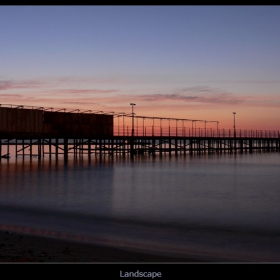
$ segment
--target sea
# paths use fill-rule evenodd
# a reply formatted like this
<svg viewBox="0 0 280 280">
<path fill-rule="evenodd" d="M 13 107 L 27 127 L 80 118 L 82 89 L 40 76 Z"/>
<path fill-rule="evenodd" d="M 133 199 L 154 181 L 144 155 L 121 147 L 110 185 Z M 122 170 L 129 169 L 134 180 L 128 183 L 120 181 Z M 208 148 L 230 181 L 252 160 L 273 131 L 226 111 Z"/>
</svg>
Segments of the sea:
<svg viewBox="0 0 280 280">
<path fill-rule="evenodd" d="M 41 158 L 32 157 L 12 156 L 8 159 L 2 158 L 0 162 L 0 230 L 11 231 L 108 246 L 129 250 L 168 256 L 187 257 L 203 261 L 220 262 L 280 262 L 280 154 L 276 152 L 259 152 L 257 153 L 240 153 L 177 155 L 139 155 L 131 156 L 92 155 L 90 159 L 86 156 L 69 157 L 66 162 L 61 156 L 57 158 L 45 156 Z"/>
</svg>

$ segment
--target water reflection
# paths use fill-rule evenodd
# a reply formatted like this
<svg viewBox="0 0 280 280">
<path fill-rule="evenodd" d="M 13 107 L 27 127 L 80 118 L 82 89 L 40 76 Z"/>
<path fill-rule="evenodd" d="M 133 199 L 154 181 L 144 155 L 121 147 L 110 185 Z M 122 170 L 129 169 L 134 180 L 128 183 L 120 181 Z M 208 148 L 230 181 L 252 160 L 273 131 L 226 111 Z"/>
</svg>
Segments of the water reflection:
<svg viewBox="0 0 280 280">
<path fill-rule="evenodd" d="M 34 159 L 18 158 L 14 161 L 6 162 L 0 164 L 0 170 L 1 174 L 0 183 L 0 203 L 6 205 L 17 205 L 37 208 L 56 209 L 59 211 L 94 211 L 109 214 L 111 210 L 112 182 L 113 178 L 114 166 L 108 161 L 91 161 L 72 159 L 67 162 L 47 159 Z"/>
<path fill-rule="evenodd" d="M 162 160 L 161 158 L 147 158 L 138 162 L 124 162 L 115 169 L 113 184 L 113 215 L 121 216 L 132 219 L 147 220 L 156 222 L 165 221 L 172 223 L 186 224 L 190 223 L 239 227 L 258 227 L 280 229 L 280 194 L 278 184 L 280 177 L 278 170 L 280 161 L 278 155 L 256 155 L 210 155 L 191 157 L 180 157 Z"/>
<path fill-rule="evenodd" d="M 241 227 L 280 228 L 280 196 L 279 187 L 280 175 L 278 171 L 280 162 L 279 154 L 205 155 L 169 157 L 135 156 L 132 161 L 129 157 L 113 157 L 71 158 L 66 162 L 62 159 L 57 160 L 46 157 L 39 160 L 35 158 L 18 158 L 12 160 L 0 162 L 0 205 L 11 206 L 31 207 L 35 209 L 47 209 L 62 212 L 154 222 L 161 222 L 183 224 L 205 224 Z"/>
</svg>

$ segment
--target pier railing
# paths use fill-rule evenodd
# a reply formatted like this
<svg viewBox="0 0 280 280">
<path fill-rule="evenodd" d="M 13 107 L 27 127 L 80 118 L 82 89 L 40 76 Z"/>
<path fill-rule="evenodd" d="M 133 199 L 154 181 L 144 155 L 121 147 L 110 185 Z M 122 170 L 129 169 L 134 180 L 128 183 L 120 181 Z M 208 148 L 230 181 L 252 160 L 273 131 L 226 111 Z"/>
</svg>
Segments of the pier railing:
<svg viewBox="0 0 280 280">
<path fill-rule="evenodd" d="M 44 111 L 59 112 L 82 114 L 97 114 L 112 115 L 114 119 L 113 130 L 114 136 L 131 136 L 133 130 L 133 135 L 137 137 L 147 136 L 178 137 L 217 137 L 222 138 L 226 137 L 235 138 L 279 138 L 280 136 L 279 131 L 275 130 L 231 129 L 223 129 L 219 128 L 219 121 L 178 118 L 160 117 L 139 116 L 134 113 L 116 112 L 109 112 L 93 110 L 85 110 L 69 108 L 59 108 L 8 104 L 0 104 L 0 107 L 23 109 L 40 110 Z"/>
<path fill-rule="evenodd" d="M 134 127 L 134 136 L 140 137 L 144 136 L 181 137 L 217 137 L 226 138 L 224 137 L 237 138 L 280 138 L 280 132 L 276 130 L 265 130 L 241 129 L 237 130 L 231 129 L 215 129 L 211 128 L 207 129 L 201 128 L 179 127 L 166 127 L 147 126 L 143 127 Z M 114 136 L 131 136 L 132 132 L 131 126 L 114 126 Z"/>
<path fill-rule="evenodd" d="M 168 118 L 155 117 L 139 116 L 121 113 L 122 114 L 114 115 L 114 136 L 131 136 L 133 130 L 133 135 L 139 137 L 146 136 L 179 137 L 228 137 L 233 138 L 237 137 L 254 138 L 279 138 L 279 131 L 277 130 L 244 129 L 223 129 L 219 127 L 219 122 L 217 121 L 198 120 L 190 119 Z M 134 127 L 131 126 L 134 122 Z"/>
</svg>

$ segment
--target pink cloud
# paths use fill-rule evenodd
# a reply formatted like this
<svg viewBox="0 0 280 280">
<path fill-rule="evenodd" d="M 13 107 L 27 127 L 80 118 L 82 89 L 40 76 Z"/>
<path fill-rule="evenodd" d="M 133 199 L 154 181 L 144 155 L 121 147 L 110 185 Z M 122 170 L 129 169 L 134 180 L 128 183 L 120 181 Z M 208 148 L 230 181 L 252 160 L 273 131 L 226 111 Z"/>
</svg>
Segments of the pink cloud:
<svg viewBox="0 0 280 280">
<path fill-rule="evenodd" d="M 145 101 L 152 102 L 150 101 L 165 102 L 175 101 L 178 102 L 189 102 L 204 103 L 227 104 L 238 104 L 243 102 L 243 98 L 237 97 L 230 93 L 217 89 L 203 86 L 194 87 L 184 88 L 174 93 L 146 95 L 142 95 L 140 98 Z"/>
<path fill-rule="evenodd" d="M 0 98 L 9 98 L 13 99 L 16 98 L 21 98 L 24 96 L 21 94 L 0 94 Z"/>
<path fill-rule="evenodd" d="M 57 95 L 75 95 L 79 94 L 80 95 L 97 94 L 105 94 L 116 93 L 120 92 L 116 89 L 105 90 L 101 89 L 59 89 L 57 90 L 51 90 L 52 94 L 53 93 Z M 50 91 L 46 91 L 46 93 L 49 93 Z"/>
<path fill-rule="evenodd" d="M 7 80 L 5 81 L 0 81 L 0 90 L 20 89 L 27 89 L 34 88 L 38 88 L 44 85 L 45 84 L 41 81 L 39 80 L 33 80 L 15 81 L 11 80 L 7 81 Z"/>
<path fill-rule="evenodd" d="M 0 81 L 0 91 L 3 91 L 0 95 L 0 103 L 20 104 L 42 106 L 63 106 L 67 105 L 82 109 L 84 108 L 95 110 L 95 107 L 116 111 L 130 111 L 130 103 L 134 101 L 141 110 L 149 115 L 162 115 L 163 111 L 181 114 L 187 108 L 190 110 L 211 110 L 218 108 L 234 106 L 244 107 L 269 107 L 280 108 L 280 98 L 276 95 L 245 95 L 239 96 L 222 89 L 205 86 L 187 87 L 172 91 L 171 93 L 150 91 L 142 94 L 128 93 L 117 88 L 107 89 L 95 87 L 89 88 L 90 79 L 81 79 L 70 77 L 56 79 L 44 79 L 16 81 L 12 80 Z M 85 86 L 80 88 L 75 83 Z M 74 83 L 72 88 L 69 84 Z"/>
</svg>

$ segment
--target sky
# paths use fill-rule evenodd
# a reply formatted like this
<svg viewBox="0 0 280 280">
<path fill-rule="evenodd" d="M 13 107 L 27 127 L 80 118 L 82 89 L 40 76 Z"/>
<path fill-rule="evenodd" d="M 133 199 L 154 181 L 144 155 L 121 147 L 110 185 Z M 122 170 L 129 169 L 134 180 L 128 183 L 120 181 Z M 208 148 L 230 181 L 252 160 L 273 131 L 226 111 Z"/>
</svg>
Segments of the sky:
<svg viewBox="0 0 280 280">
<path fill-rule="evenodd" d="M 130 103 L 135 103 L 134 111 L 137 116 L 166 117 L 219 121 L 220 128 L 232 128 L 234 114 L 237 129 L 247 129 L 280 130 L 280 6 L 230 6 L 0 6 L 0 104 L 8 104 L 89 110 L 101 110 L 107 112 L 131 112 Z"/>
</svg>

